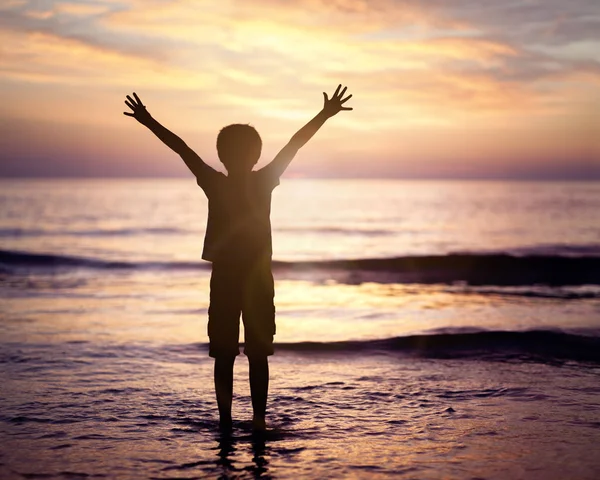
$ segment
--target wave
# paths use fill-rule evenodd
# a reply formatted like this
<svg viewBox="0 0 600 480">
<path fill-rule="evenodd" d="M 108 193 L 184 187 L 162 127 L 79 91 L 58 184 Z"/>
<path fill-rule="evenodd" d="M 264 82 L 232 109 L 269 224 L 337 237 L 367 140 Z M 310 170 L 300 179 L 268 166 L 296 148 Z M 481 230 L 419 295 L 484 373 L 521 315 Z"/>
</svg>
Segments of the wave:
<svg viewBox="0 0 600 480">
<path fill-rule="evenodd" d="M 444 359 L 461 359 L 483 361 L 564 363 L 573 361 L 600 364 L 600 329 L 559 330 L 495 331 L 462 328 L 458 329 L 436 330 L 421 334 L 370 340 L 355 340 L 324 342 L 275 342 L 276 355 L 364 356 L 373 355 L 387 355 Z M 129 344 L 125 350 L 122 344 L 99 344 L 87 341 L 70 341 L 62 344 L 37 344 L 3 343 L 4 350 L 0 350 L 0 363 L 24 363 L 38 358 L 42 355 L 31 355 L 31 348 L 41 348 L 60 345 L 61 350 L 75 348 L 89 357 L 92 362 L 97 358 L 120 358 L 136 356 L 161 360 L 197 364 L 199 350 L 208 352 L 208 343 L 160 344 L 153 345 L 145 343 Z M 28 348 L 30 353 L 23 354 Z"/>
<path fill-rule="evenodd" d="M 163 235 L 171 235 L 194 234 L 198 232 L 178 228 L 158 227 L 149 227 L 146 228 L 101 229 L 83 230 L 54 230 L 36 229 L 14 228 L 0 228 L 0 238 L 7 237 L 51 237 L 62 236 L 89 237 L 133 236 L 146 234 Z"/>
<path fill-rule="evenodd" d="M 412 256 L 385 258 L 285 262 L 273 261 L 274 271 L 284 278 L 297 278 L 317 280 L 330 279 L 341 283 L 356 284 L 368 282 L 381 283 L 413 283 L 430 284 L 437 283 L 459 285 L 549 285 L 553 286 L 576 285 L 600 285 L 600 257 L 570 257 L 541 255 L 519 256 L 504 254 L 450 254 L 446 255 Z M 0 266 L 5 274 L 15 273 L 22 268 L 65 268 L 179 270 L 208 269 L 208 262 L 129 262 L 15 251 L 0 250 Z"/>
<path fill-rule="evenodd" d="M 507 254 L 515 256 L 530 256 L 534 255 L 541 256 L 585 257 L 596 257 L 600 256 L 600 245 L 596 244 L 541 244 L 537 245 L 517 247 L 500 250 L 493 250 L 474 252 L 459 252 L 466 253 Z"/>
<path fill-rule="evenodd" d="M 502 286 L 488 285 L 482 286 L 460 285 L 449 285 L 443 290 L 448 293 L 470 294 L 496 296 L 528 298 L 551 299 L 569 300 L 590 299 L 600 298 L 600 286 L 596 285 L 556 286 L 539 285 L 517 286 Z"/>
<path fill-rule="evenodd" d="M 12 273 L 6 267 L 15 269 L 24 268 L 83 268 L 116 270 L 121 269 L 206 269 L 211 266 L 205 262 L 133 262 L 115 261 L 83 257 L 15 251 L 0 250 L 0 267 L 3 267 L 5 273 Z"/>
<path fill-rule="evenodd" d="M 548 361 L 557 360 L 570 360 L 600 363 L 600 332 L 592 331 L 595 335 L 585 335 L 549 330 L 533 330 L 531 331 L 480 331 L 445 333 L 437 333 L 361 341 L 315 342 L 277 343 L 276 350 L 303 353 L 321 352 L 326 353 L 367 353 L 371 352 L 394 353 L 403 353 L 411 355 L 441 358 L 462 358 L 473 357 L 478 359 L 499 360 L 513 360 L 517 361 L 528 360 Z"/>
<path fill-rule="evenodd" d="M 345 283 L 363 283 L 367 282 L 386 283 L 444 283 L 478 285 L 573 285 L 600 284 L 600 257 L 572 257 L 533 255 L 529 256 L 517 256 L 505 254 L 450 254 L 444 255 L 409 256 L 389 258 L 298 262 L 286 264 L 279 261 L 279 269 L 297 272 L 328 271 L 332 279 Z"/>
<path fill-rule="evenodd" d="M 348 235 L 373 236 L 385 236 L 394 235 L 396 232 L 392 230 L 384 229 L 362 228 L 325 227 L 307 226 L 306 227 L 300 226 L 291 226 L 287 227 L 277 227 L 274 231 L 285 233 L 302 233 L 319 234 Z M 407 231 L 403 229 L 403 233 L 407 234 Z"/>
</svg>

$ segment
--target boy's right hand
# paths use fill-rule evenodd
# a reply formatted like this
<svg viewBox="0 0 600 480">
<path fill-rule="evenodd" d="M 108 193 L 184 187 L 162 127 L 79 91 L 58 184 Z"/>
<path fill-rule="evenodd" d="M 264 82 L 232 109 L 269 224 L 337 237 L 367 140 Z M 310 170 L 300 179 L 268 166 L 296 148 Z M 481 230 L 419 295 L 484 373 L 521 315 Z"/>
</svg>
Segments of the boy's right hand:
<svg viewBox="0 0 600 480">
<path fill-rule="evenodd" d="M 126 97 L 125 103 L 134 113 L 124 112 L 123 111 L 124 115 L 133 117 L 139 122 L 144 125 L 147 125 L 152 118 L 152 117 L 135 92 L 133 94 L 135 100 L 128 95 Z"/>
</svg>

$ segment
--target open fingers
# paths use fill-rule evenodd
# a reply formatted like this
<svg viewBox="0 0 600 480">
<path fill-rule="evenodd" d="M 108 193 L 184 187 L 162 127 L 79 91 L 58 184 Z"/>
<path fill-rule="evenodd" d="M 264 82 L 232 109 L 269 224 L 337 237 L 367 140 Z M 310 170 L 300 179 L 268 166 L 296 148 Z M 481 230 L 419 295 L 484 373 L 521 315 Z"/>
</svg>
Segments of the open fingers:
<svg viewBox="0 0 600 480">
<path fill-rule="evenodd" d="M 127 116 L 134 117 L 134 114 L 127 112 L 123 112 L 123 114 Z"/>
<path fill-rule="evenodd" d="M 133 95 L 137 101 L 140 106 L 143 106 L 143 104 L 139 97 L 138 96 L 134 91 L 133 94 Z"/>
<path fill-rule="evenodd" d="M 128 101 L 132 104 L 136 106 L 138 106 L 137 103 L 131 96 L 127 95 L 126 97 Z"/>
<path fill-rule="evenodd" d="M 351 97 L 352 99 L 352 94 L 351 94 L 345 98 L 341 99 L 340 102 L 342 104 L 349 100 Z M 344 91 L 346 90 L 345 88 Z M 343 95 L 343 92 L 342 93 Z"/>
<path fill-rule="evenodd" d="M 347 89 L 347 87 L 344 87 L 341 91 L 338 96 L 340 98 L 342 98 L 345 93 Z"/>
<path fill-rule="evenodd" d="M 125 101 L 124 103 L 129 107 L 129 108 L 135 112 L 136 108 L 133 104 L 126 100 Z"/>
<path fill-rule="evenodd" d="M 332 97 L 333 98 L 337 97 L 340 90 L 342 86 L 343 85 L 339 84 Z"/>
</svg>

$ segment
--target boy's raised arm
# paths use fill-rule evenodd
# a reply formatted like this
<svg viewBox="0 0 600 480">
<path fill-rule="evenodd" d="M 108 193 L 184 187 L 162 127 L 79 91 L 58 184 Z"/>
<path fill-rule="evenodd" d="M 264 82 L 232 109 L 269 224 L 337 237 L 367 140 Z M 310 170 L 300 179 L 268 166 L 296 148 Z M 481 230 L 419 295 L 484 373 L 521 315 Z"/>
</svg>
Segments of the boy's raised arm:
<svg viewBox="0 0 600 480">
<path fill-rule="evenodd" d="M 134 113 L 122 112 L 127 116 L 133 117 L 139 122 L 150 130 L 166 145 L 178 154 L 179 154 L 193 174 L 200 180 L 209 175 L 215 171 L 209 166 L 179 137 L 163 126 L 153 118 L 141 101 L 137 94 L 134 91 L 133 95 L 135 99 L 128 95 L 126 97 L 125 103 Z"/>
<path fill-rule="evenodd" d="M 324 91 L 324 105 L 322 110 L 293 136 L 286 146 L 280 151 L 271 163 L 264 167 L 261 171 L 265 171 L 274 178 L 279 178 L 284 172 L 300 148 L 306 144 L 325 122 L 328 118 L 332 117 L 341 111 L 354 109 L 342 105 L 353 96 L 351 94 L 344 98 L 343 97 L 347 89 L 340 84 L 330 100 Z"/>
</svg>

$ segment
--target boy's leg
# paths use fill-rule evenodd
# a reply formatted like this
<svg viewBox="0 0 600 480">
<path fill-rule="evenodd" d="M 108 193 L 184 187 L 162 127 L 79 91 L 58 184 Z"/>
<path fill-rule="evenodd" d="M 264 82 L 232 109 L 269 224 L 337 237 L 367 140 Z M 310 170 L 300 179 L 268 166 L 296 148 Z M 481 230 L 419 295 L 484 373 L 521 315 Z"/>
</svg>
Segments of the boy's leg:
<svg viewBox="0 0 600 480">
<path fill-rule="evenodd" d="M 245 345 L 244 352 L 249 359 L 251 396 L 254 414 L 253 419 L 253 424 L 256 429 L 264 430 L 269 381 L 269 373 L 268 356 L 273 354 L 273 338 L 275 330 L 274 285 L 270 257 L 262 261 L 258 261 L 250 272 L 244 293 L 243 316 L 245 331 Z"/>
<path fill-rule="evenodd" d="M 215 358 L 214 373 L 214 377 L 215 389 L 219 413 L 220 419 L 220 427 L 226 429 L 232 428 L 232 414 L 233 374 L 233 369 L 236 356 L 232 357 L 221 357 Z"/>
<path fill-rule="evenodd" d="M 220 418 L 220 425 L 222 429 L 230 430 L 232 423 L 232 416 L 233 370 L 235 358 L 239 353 L 239 321 L 241 310 L 241 287 L 237 279 L 235 270 L 227 264 L 213 263 L 211 279 L 208 331 L 210 341 L 209 348 L 209 355 L 215 358 L 214 373 L 215 390 Z"/>
<path fill-rule="evenodd" d="M 249 373 L 253 412 L 253 428 L 264 430 L 266 427 L 265 420 L 269 381 L 269 368 L 267 356 L 249 356 Z"/>
</svg>

